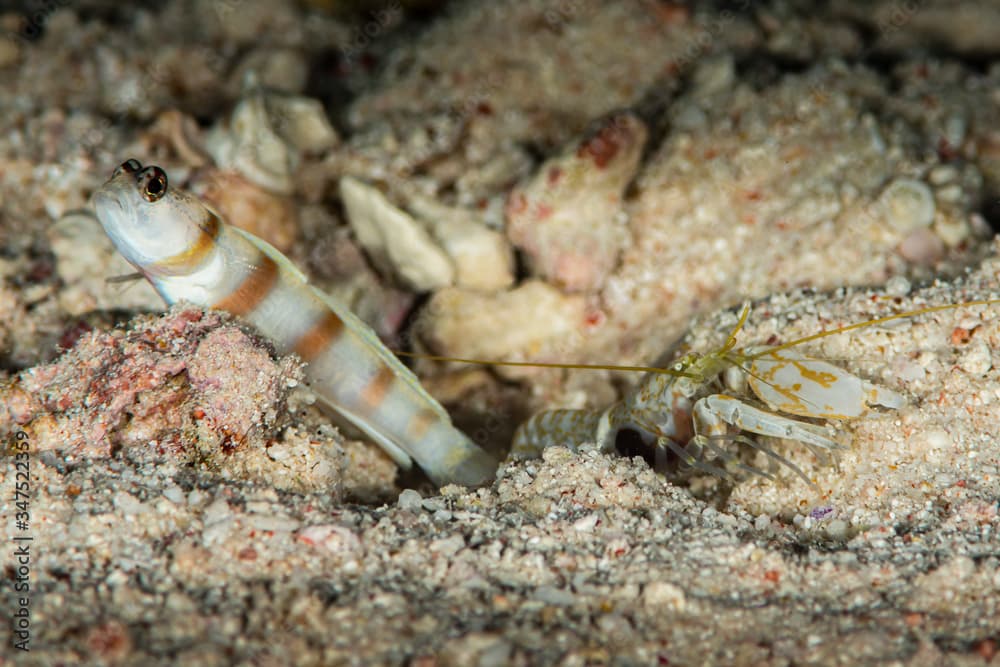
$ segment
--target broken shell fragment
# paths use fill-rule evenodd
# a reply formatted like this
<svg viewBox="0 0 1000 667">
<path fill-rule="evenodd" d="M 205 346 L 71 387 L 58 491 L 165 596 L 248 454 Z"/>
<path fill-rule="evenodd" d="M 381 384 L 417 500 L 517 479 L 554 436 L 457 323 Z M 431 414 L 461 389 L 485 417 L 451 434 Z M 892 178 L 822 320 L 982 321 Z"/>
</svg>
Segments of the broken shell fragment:
<svg viewBox="0 0 1000 667">
<path fill-rule="evenodd" d="M 294 189 L 294 173 L 304 152 L 319 153 L 337 145 L 339 138 L 329 122 L 322 106 L 317 100 L 274 92 L 259 86 L 252 77 L 248 77 L 245 94 L 234 110 L 230 119 L 223 121 L 211 130 L 207 138 L 206 147 L 218 166 L 239 172 L 258 185 L 282 194 L 291 194 Z"/>
<path fill-rule="evenodd" d="M 349 221 L 359 242 L 383 272 L 394 274 L 417 291 L 427 291 L 451 285 L 487 290 L 506 288 L 514 282 L 513 251 L 503 235 L 487 226 L 468 210 L 444 205 L 433 198 L 401 185 L 394 194 L 404 201 L 407 210 L 397 206 L 377 187 L 350 176 L 344 176 L 340 184 L 341 194 Z"/>
<path fill-rule="evenodd" d="M 504 235 L 488 227 L 472 213 L 466 209 L 447 206 L 429 197 L 413 194 L 408 199 L 409 209 L 420 218 L 428 222 L 432 233 L 452 260 L 456 269 L 455 284 L 462 287 L 485 290 L 491 290 L 507 288 L 514 283 L 514 265 L 512 248 Z"/>
<path fill-rule="evenodd" d="M 392 204 L 385 195 L 376 188 L 350 176 L 344 176 L 340 182 L 340 189 L 348 219 L 358 240 L 382 271 L 394 273 L 416 291 L 428 291 L 453 284 L 456 272 L 452 261 L 427 230 L 417 219 Z"/>
</svg>

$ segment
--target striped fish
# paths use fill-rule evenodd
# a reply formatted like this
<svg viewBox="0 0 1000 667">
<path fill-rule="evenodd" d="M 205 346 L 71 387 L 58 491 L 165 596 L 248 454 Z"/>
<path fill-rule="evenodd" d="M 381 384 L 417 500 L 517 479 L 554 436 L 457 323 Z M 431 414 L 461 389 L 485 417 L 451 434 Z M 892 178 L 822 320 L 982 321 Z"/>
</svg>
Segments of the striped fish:
<svg viewBox="0 0 1000 667">
<path fill-rule="evenodd" d="M 153 285 L 168 305 L 183 300 L 205 307 L 224 310 L 244 319 L 271 340 L 281 354 L 297 353 L 306 364 L 306 378 L 313 390 L 327 405 L 378 443 L 401 467 L 408 468 L 414 459 L 436 484 L 482 485 L 493 478 L 497 463 L 454 426 L 444 408 L 420 386 L 418 379 L 381 343 L 374 332 L 344 306 L 308 284 L 305 276 L 280 252 L 262 240 L 238 228 L 226 224 L 194 197 L 169 187 L 165 172 L 157 166 L 144 167 L 132 158 L 119 166 L 94 196 L 97 217 L 121 254 Z"/>
</svg>

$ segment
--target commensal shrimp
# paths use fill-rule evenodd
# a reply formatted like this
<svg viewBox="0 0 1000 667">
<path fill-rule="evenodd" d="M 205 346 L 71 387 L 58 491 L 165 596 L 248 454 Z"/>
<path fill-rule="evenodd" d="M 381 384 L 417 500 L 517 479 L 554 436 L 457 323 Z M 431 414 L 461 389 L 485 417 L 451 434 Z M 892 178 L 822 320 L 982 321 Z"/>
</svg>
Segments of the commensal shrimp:
<svg viewBox="0 0 1000 667">
<path fill-rule="evenodd" d="M 619 401 L 602 411 L 564 409 L 539 412 L 520 426 L 515 434 L 510 455 L 514 458 L 536 457 L 546 446 L 595 442 L 602 451 L 641 455 L 655 467 L 665 466 L 671 460 L 718 477 L 731 477 L 735 469 L 774 478 L 770 472 L 747 464 L 727 445 L 734 443 L 742 444 L 789 468 L 811 485 L 805 473 L 758 436 L 801 442 L 822 460 L 847 444 L 830 423 L 811 423 L 793 417 L 804 417 L 820 422 L 851 420 L 862 416 L 873 406 L 896 410 L 907 403 L 901 394 L 872 384 L 831 363 L 788 352 L 793 346 L 868 326 L 964 306 L 986 306 L 1000 303 L 1000 299 L 986 299 L 892 314 L 766 348 L 735 349 L 737 336 L 749 315 L 749 305 L 745 306 L 737 323 L 722 346 L 705 355 L 688 354 L 666 369 L 651 369 L 638 386 Z M 551 364 L 557 367 L 576 368 L 588 366 Z"/>
<path fill-rule="evenodd" d="M 243 318 L 274 344 L 280 354 L 297 353 L 305 363 L 306 380 L 323 402 L 373 439 L 404 469 L 414 459 L 436 484 L 482 485 L 493 478 L 497 463 L 454 426 L 444 408 L 420 386 L 418 379 L 381 343 L 374 332 L 344 306 L 308 284 L 305 276 L 281 253 L 261 239 L 223 222 L 195 198 L 168 185 L 166 174 L 157 166 L 144 167 L 132 158 L 121 164 L 93 197 L 97 216 L 120 253 L 150 282 L 169 305 L 182 299 L 203 307 L 224 310 Z"/>
</svg>

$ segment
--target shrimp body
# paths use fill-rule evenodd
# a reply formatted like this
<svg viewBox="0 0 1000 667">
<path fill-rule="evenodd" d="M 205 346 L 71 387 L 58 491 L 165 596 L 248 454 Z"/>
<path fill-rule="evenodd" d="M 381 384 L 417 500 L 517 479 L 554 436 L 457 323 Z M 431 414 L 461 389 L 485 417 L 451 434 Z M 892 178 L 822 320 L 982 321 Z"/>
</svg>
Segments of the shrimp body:
<svg viewBox="0 0 1000 667">
<path fill-rule="evenodd" d="M 736 336 L 750 312 L 745 307 L 734 330 L 719 349 L 704 355 L 689 354 L 662 372 L 649 373 L 633 391 L 601 413 L 582 410 L 547 411 L 535 415 L 517 430 L 511 453 L 520 458 L 537 455 L 545 446 L 570 442 L 595 442 L 603 452 L 618 449 L 617 437 L 624 430 L 636 432 L 656 465 L 668 451 L 691 467 L 719 476 L 727 476 L 732 466 L 770 477 L 766 472 L 742 463 L 724 445 L 728 442 L 738 442 L 750 446 L 808 479 L 795 465 L 752 436 L 762 436 L 797 441 L 819 453 L 843 448 L 830 430 L 819 425 L 795 419 L 788 415 L 821 419 L 847 419 L 861 416 L 874 404 L 894 409 L 906 404 L 902 396 L 888 389 L 876 386 L 832 364 L 807 357 L 784 355 L 785 346 L 757 351 L 734 351 Z"/>
<path fill-rule="evenodd" d="M 497 463 L 454 426 L 444 408 L 420 386 L 419 381 L 379 340 L 374 332 L 348 309 L 308 284 L 306 278 L 285 256 L 264 241 L 222 221 L 193 196 L 168 187 L 165 173 L 156 166 L 144 168 L 135 160 L 129 160 L 116 169 L 110 180 L 93 195 L 98 218 L 121 254 L 153 285 L 169 305 L 182 299 L 204 307 L 224 310 L 244 319 L 271 340 L 280 354 L 297 353 L 305 363 L 306 380 L 325 404 L 367 434 L 403 467 L 409 467 L 414 459 L 435 483 L 483 484 L 493 477 Z"/>
</svg>

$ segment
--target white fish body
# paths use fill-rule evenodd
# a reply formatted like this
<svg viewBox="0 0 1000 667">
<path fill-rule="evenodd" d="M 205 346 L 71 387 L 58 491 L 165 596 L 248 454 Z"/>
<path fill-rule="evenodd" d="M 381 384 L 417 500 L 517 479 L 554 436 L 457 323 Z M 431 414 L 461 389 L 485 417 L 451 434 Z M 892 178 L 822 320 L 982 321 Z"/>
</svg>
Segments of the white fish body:
<svg viewBox="0 0 1000 667">
<path fill-rule="evenodd" d="M 313 390 L 331 408 L 367 434 L 405 468 L 415 460 L 435 483 L 483 484 L 493 478 L 497 463 L 453 425 L 444 408 L 420 386 L 418 379 L 381 343 L 374 332 L 347 308 L 308 284 L 305 276 L 277 250 L 259 238 L 224 223 L 193 196 L 168 187 L 165 173 L 155 165 L 145 168 L 135 160 L 129 160 L 116 169 L 110 180 L 93 195 L 97 216 L 120 253 L 147 278 L 168 304 L 183 300 L 202 306 L 224 310 L 243 318 L 273 342 L 280 354 L 297 353 L 306 363 L 305 374 Z"/>
</svg>

